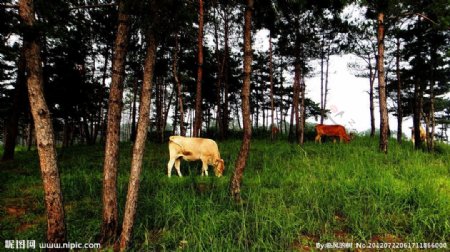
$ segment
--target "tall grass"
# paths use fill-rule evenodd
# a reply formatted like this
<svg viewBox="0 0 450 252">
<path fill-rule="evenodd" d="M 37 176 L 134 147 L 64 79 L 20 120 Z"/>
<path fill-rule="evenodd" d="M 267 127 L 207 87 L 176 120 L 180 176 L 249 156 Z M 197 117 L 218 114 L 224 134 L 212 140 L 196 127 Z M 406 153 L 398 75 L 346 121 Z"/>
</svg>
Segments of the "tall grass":
<svg viewBox="0 0 450 252">
<path fill-rule="evenodd" d="M 219 147 L 227 166 L 223 178 L 199 176 L 201 164 L 182 162 L 182 178 L 176 176 L 166 177 L 166 168 L 168 152 L 166 145 L 148 144 L 146 151 L 133 244 L 133 250 L 169 250 L 186 249 L 192 251 L 294 250 L 314 246 L 315 242 L 356 242 L 379 241 L 416 242 L 450 242 L 450 149 L 446 146 L 440 146 L 437 155 L 413 150 L 410 142 L 399 145 L 394 141 L 389 142 L 389 153 L 385 155 L 377 151 L 378 140 L 360 136 L 349 144 L 319 143 L 308 142 L 303 146 L 278 141 L 256 140 L 252 142 L 250 155 L 244 175 L 242 193 L 245 200 L 241 205 L 232 202 L 228 194 L 228 184 L 240 144 L 238 140 L 219 141 Z M 99 146 L 89 147 L 75 147 L 65 150 L 60 159 L 60 166 L 69 240 L 80 242 L 94 241 L 100 227 L 103 149 Z M 1 202 L 0 219 L 2 239 L 34 239 L 43 241 L 45 232 L 45 212 L 38 165 L 36 153 L 20 152 L 17 160 L 0 169 Z M 119 208 L 123 211 L 128 181 L 131 145 L 123 143 L 118 183 L 119 191 Z M 7 208 L 22 206 L 26 212 L 21 215 L 11 214 Z M 23 228 L 24 223 L 31 223 L 29 227 Z"/>
</svg>

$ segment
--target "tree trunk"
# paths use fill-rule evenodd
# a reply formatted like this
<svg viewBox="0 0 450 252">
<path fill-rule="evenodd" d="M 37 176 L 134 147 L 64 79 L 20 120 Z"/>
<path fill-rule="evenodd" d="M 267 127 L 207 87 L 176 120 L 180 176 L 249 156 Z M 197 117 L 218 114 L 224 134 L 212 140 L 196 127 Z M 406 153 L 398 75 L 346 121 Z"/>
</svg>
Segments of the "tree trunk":
<svg viewBox="0 0 450 252">
<path fill-rule="evenodd" d="M 327 53 L 326 62 L 325 79 L 324 95 L 323 106 L 324 115 L 325 115 L 327 103 L 328 92 L 329 74 L 329 69 L 330 53 L 328 49 Z"/>
<path fill-rule="evenodd" d="M 6 127 L 5 141 L 4 146 L 4 150 L 2 158 L 2 161 L 13 160 L 14 158 L 14 153 L 17 139 L 19 123 L 19 118 L 24 109 L 26 102 L 26 98 L 27 94 L 25 70 L 26 70 L 26 61 L 24 53 L 24 48 L 22 48 L 19 58 L 17 66 L 17 74 L 15 91 L 14 92 L 13 105 L 8 117 Z"/>
<path fill-rule="evenodd" d="M 402 117 L 403 119 L 402 110 L 402 105 L 401 94 L 402 86 L 400 72 L 400 40 L 397 36 L 397 40 L 396 44 L 397 48 L 396 57 L 396 65 L 397 85 L 397 142 L 400 143 L 402 142 Z"/>
<path fill-rule="evenodd" d="M 374 83 L 376 75 L 376 72 L 374 73 L 371 63 L 371 59 L 369 54 L 368 56 L 369 78 L 369 86 L 370 84 L 369 92 L 370 120 L 371 129 L 370 133 L 370 137 L 374 137 L 375 135 L 375 122 L 374 103 Z"/>
<path fill-rule="evenodd" d="M 415 82 L 414 92 L 413 117 L 414 136 L 415 142 L 414 140 L 415 147 L 416 149 L 420 149 L 422 145 L 422 141 L 420 137 L 421 118 L 422 106 L 422 100 L 423 94 L 422 87 L 420 83 L 422 79 L 416 79 Z"/>
<path fill-rule="evenodd" d="M 225 11 L 224 24 L 224 74 L 223 72 L 224 80 L 224 84 L 223 82 L 224 90 L 224 101 L 222 118 L 223 118 L 222 128 L 223 132 L 223 136 L 225 137 L 228 135 L 229 121 L 229 101 L 228 99 L 229 89 L 228 77 L 229 71 L 229 26 L 228 9 L 226 7 Z"/>
<path fill-rule="evenodd" d="M 130 141 L 133 143 L 136 137 L 136 119 L 137 101 L 138 83 L 138 79 L 137 75 L 135 81 L 134 79 L 133 88 L 133 99 L 132 104 L 131 123 L 131 128 Z"/>
<path fill-rule="evenodd" d="M 114 53 L 112 61 L 112 75 L 108 105 L 107 126 L 107 130 L 104 165 L 103 180 L 103 212 L 101 232 L 100 242 L 104 244 L 114 240 L 117 236 L 118 220 L 117 197 L 117 172 L 119 161 L 119 146 L 120 128 L 122 105 L 123 86 L 124 76 L 125 60 L 127 51 L 129 32 L 129 16 L 125 10 L 125 1 L 119 0 L 119 4 L 118 27 L 113 51 Z"/>
<path fill-rule="evenodd" d="M 216 92 L 216 130 L 218 134 L 220 139 L 223 139 L 224 135 L 223 125 L 223 121 L 222 116 L 223 118 L 221 99 L 222 84 L 224 68 L 225 55 L 222 56 L 222 60 L 220 57 L 219 44 L 218 24 L 215 20 L 214 22 L 214 26 L 215 46 L 215 51 L 217 63 L 217 69 Z M 216 5 L 215 8 L 215 12 L 217 8 L 217 6 Z M 213 19 L 216 20 L 216 17 Z"/>
<path fill-rule="evenodd" d="M 241 202 L 240 188 L 243 174 L 245 168 L 249 153 L 252 130 L 250 118 L 250 94 L 251 74 L 252 54 L 251 35 L 252 17 L 254 1 L 252 0 L 246 0 L 246 5 L 244 17 L 245 18 L 244 27 L 244 72 L 243 85 L 241 93 L 242 102 L 243 124 L 244 130 L 243 139 L 237 160 L 235 166 L 235 170 L 231 179 L 230 191 L 233 198 L 236 202 Z"/>
<path fill-rule="evenodd" d="M 198 18 L 199 23 L 198 38 L 198 60 L 197 79 L 196 90 L 195 113 L 195 117 L 193 137 L 199 137 L 201 133 L 202 117 L 202 88 L 203 66 L 203 29 L 204 24 L 203 15 L 204 17 L 203 8 L 203 0 L 199 0 L 199 20 Z"/>
<path fill-rule="evenodd" d="M 300 107 L 301 111 L 299 125 L 300 123 L 299 134 L 299 144 L 302 145 L 304 144 L 304 136 L 306 117 L 305 97 L 305 83 L 301 71 L 300 73 L 300 81 L 299 79 L 300 84 L 301 102 Z"/>
<path fill-rule="evenodd" d="M 386 88 L 384 68 L 384 39 L 385 35 L 384 22 L 384 12 L 379 12 L 377 20 L 378 24 L 377 33 L 378 55 L 377 66 L 378 73 L 379 91 L 380 120 L 380 137 L 379 148 L 381 152 L 388 153 L 388 130 L 389 126 L 388 121 L 388 116 L 386 94 Z"/>
<path fill-rule="evenodd" d="M 177 90 L 177 94 L 178 106 L 180 114 L 179 113 L 180 119 L 180 135 L 182 136 L 186 136 L 186 129 L 184 123 L 184 110 L 182 92 L 182 86 L 180 77 L 178 71 L 178 63 L 179 57 L 178 55 L 180 50 L 179 41 L 179 36 L 178 31 L 175 35 L 175 43 L 173 59 L 172 68 L 173 74 L 175 81 Z"/>
<path fill-rule="evenodd" d="M 34 5 L 32 0 L 19 0 L 19 14 L 22 23 L 26 29 L 23 39 L 24 52 L 26 60 L 28 95 L 29 94 L 30 105 L 35 127 L 38 151 L 43 182 L 45 203 L 47 212 L 47 242 L 52 243 L 62 243 L 66 242 L 66 229 L 64 221 L 64 212 L 59 173 L 57 165 L 55 143 L 51 116 L 45 100 L 43 89 L 43 77 L 41 55 L 40 57 L 39 33 L 35 25 L 35 18 Z"/>
<path fill-rule="evenodd" d="M 137 206 L 140 177 L 147 134 L 147 130 L 149 121 L 150 107 L 153 73 L 156 55 L 156 43 L 155 38 L 152 32 L 150 32 L 148 40 L 147 56 L 145 62 L 143 82 L 140 101 L 139 116 L 136 139 L 133 148 L 130 177 L 128 186 L 128 190 L 121 235 L 120 238 L 120 250 L 125 251 L 129 244 L 131 238 Z"/>
<path fill-rule="evenodd" d="M 320 114 L 321 112 L 320 120 L 320 124 L 323 124 L 325 115 L 324 102 L 324 65 L 325 57 L 324 42 L 325 38 L 324 37 L 324 33 L 322 33 L 322 41 L 320 47 L 321 47 L 320 56 L 320 74 L 321 72 L 320 81 L 321 85 L 320 86 Z"/>
<path fill-rule="evenodd" d="M 293 107 L 295 123 L 295 134 L 297 143 L 300 143 L 300 127 L 299 106 L 300 86 L 301 67 L 299 61 L 297 58 L 297 62 L 295 64 L 294 70 L 295 74 L 294 78 L 294 82 L 293 103 Z"/>
</svg>

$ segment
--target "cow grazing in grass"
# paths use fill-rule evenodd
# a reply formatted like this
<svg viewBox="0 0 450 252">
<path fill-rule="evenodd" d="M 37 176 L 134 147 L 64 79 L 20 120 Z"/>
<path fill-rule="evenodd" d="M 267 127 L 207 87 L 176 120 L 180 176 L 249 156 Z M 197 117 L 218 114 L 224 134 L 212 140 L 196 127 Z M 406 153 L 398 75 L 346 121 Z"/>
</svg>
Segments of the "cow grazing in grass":
<svg viewBox="0 0 450 252">
<path fill-rule="evenodd" d="M 181 159 L 189 161 L 202 160 L 202 175 L 208 175 L 208 165 L 213 165 L 215 174 L 218 177 L 222 176 L 224 169 L 224 162 L 220 155 L 216 142 L 210 139 L 202 138 L 192 138 L 180 136 L 171 136 L 169 139 L 169 149 L 170 159 L 168 163 L 167 168 L 168 176 L 171 177 L 171 172 L 174 165 L 177 172 L 180 177 L 182 176 L 180 169 L 180 165 Z"/>
<path fill-rule="evenodd" d="M 421 125 L 419 129 L 420 131 L 420 138 L 423 143 L 426 140 L 427 136 L 425 129 L 424 129 Z M 411 127 L 411 140 L 414 145 L 415 142 L 415 134 L 414 127 Z"/>
<path fill-rule="evenodd" d="M 344 126 L 340 125 L 332 125 L 316 124 L 315 129 L 316 133 L 315 142 L 321 142 L 321 137 L 324 136 L 335 137 L 339 137 L 341 143 L 344 140 L 347 144 L 351 139 L 347 134 Z"/>
</svg>

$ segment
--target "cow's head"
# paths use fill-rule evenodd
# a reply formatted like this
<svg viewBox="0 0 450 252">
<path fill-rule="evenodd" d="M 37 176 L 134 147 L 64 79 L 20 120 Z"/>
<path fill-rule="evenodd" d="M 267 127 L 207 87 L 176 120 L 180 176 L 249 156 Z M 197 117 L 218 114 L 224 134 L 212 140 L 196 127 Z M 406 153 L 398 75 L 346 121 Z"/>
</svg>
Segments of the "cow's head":
<svg viewBox="0 0 450 252">
<path fill-rule="evenodd" d="M 224 164 L 224 160 L 222 159 L 217 159 L 214 165 L 214 170 L 215 174 L 217 177 L 221 177 L 225 168 Z"/>
</svg>

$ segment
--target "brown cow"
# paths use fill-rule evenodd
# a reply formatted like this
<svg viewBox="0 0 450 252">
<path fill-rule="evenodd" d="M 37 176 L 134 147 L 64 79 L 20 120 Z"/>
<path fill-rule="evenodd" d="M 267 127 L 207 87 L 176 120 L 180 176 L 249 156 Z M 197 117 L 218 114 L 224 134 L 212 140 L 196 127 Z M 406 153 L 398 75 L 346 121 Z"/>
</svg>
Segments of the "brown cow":
<svg viewBox="0 0 450 252">
<path fill-rule="evenodd" d="M 317 124 L 315 127 L 316 134 L 317 134 L 315 138 L 315 142 L 320 142 L 321 144 L 321 137 L 325 135 L 326 136 L 335 137 L 339 137 L 341 143 L 344 140 L 347 144 L 351 139 L 347 134 L 344 126 L 340 125 L 331 125 Z"/>
<path fill-rule="evenodd" d="M 167 166 L 167 172 L 169 177 L 171 176 L 171 172 L 174 165 L 179 176 L 182 176 L 180 169 L 180 165 L 181 159 L 189 161 L 202 160 L 202 176 L 204 175 L 208 176 L 208 165 L 214 166 L 214 171 L 216 176 L 221 177 L 224 170 L 224 161 L 220 158 L 220 154 L 216 142 L 210 139 L 202 138 L 192 138 L 180 136 L 171 136 L 169 139 L 169 147 L 170 159 Z"/>
<path fill-rule="evenodd" d="M 420 133 L 420 138 L 423 143 L 426 140 L 427 136 L 425 129 L 421 126 L 419 127 Z M 415 135 L 414 127 L 412 127 L 411 130 L 411 140 L 414 145 L 415 142 L 415 138 L 414 133 Z"/>
</svg>

